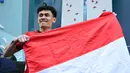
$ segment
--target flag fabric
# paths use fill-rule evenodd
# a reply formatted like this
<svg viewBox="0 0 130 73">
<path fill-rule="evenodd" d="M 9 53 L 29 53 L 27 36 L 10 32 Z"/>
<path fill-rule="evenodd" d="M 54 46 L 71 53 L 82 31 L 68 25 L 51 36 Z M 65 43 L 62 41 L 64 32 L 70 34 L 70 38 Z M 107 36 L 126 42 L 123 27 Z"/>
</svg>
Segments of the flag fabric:
<svg viewBox="0 0 130 73">
<path fill-rule="evenodd" d="M 63 27 L 55 29 L 41 33 L 34 34 L 34 32 L 30 32 L 26 33 L 30 38 L 30 41 L 26 42 L 24 45 L 24 49 L 26 57 L 27 69 L 29 73 L 129 73 L 130 71 L 130 58 L 122 31 L 119 23 L 117 19 L 113 13 L 111 12 L 104 12 L 101 16 L 95 19 L 70 25 L 70 26 Z"/>
</svg>

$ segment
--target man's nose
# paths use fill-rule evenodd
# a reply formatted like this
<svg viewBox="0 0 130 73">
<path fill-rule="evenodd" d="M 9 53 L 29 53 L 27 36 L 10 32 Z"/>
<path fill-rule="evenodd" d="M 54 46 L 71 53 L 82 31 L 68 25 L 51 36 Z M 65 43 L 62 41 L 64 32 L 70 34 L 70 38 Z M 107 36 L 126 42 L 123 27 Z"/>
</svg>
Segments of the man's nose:
<svg viewBox="0 0 130 73">
<path fill-rule="evenodd" d="M 46 18 L 46 16 L 44 15 L 40 18 Z"/>
</svg>

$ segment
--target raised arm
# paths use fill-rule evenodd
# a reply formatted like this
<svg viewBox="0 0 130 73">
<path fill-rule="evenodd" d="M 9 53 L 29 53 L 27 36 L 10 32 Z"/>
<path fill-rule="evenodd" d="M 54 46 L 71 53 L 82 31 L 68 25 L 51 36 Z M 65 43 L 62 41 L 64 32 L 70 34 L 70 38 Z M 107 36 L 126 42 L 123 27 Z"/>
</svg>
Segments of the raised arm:
<svg viewBox="0 0 130 73">
<path fill-rule="evenodd" d="M 4 57 L 8 57 L 11 56 L 16 52 L 22 49 L 22 47 L 21 47 L 23 43 L 29 40 L 29 37 L 27 35 L 23 34 L 23 35 L 18 36 L 16 39 L 12 40 L 12 42 L 8 45 L 5 47 L 4 56 Z"/>
</svg>

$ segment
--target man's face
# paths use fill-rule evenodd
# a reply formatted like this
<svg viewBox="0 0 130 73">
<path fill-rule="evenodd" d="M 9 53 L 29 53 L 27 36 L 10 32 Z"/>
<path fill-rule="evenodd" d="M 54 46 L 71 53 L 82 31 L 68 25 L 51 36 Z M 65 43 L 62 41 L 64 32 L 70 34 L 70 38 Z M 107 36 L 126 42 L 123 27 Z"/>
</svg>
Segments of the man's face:
<svg viewBox="0 0 130 73">
<path fill-rule="evenodd" d="M 51 28 L 53 23 L 56 21 L 56 18 L 52 16 L 54 15 L 50 12 L 52 11 L 47 10 L 43 10 L 39 12 L 38 15 L 38 23 L 40 28 Z"/>
</svg>

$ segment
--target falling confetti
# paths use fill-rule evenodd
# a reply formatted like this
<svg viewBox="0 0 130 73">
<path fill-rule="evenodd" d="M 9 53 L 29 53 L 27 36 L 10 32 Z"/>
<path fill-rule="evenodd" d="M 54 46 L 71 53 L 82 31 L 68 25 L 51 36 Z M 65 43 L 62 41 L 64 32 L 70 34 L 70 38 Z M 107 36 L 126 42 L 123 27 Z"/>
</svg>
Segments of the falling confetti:
<svg viewBox="0 0 130 73">
<path fill-rule="evenodd" d="M 97 4 L 99 2 L 97 1 L 94 3 Z"/>
<path fill-rule="evenodd" d="M 96 7 L 97 6 L 92 7 L 95 9 Z"/>
<path fill-rule="evenodd" d="M 76 21 L 76 18 L 74 18 L 74 21 Z"/>
<path fill-rule="evenodd" d="M 68 3 L 65 5 L 68 6 Z"/>
<path fill-rule="evenodd" d="M 90 0 L 93 2 L 94 2 L 94 0 Z"/>
<path fill-rule="evenodd" d="M 69 6 L 72 7 L 72 4 Z"/>
<path fill-rule="evenodd" d="M 80 13 L 75 13 L 75 15 L 78 15 Z"/>
<path fill-rule="evenodd" d="M 69 9 L 66 11 L 69 12 L 71 10 Z"/>
</svg>

